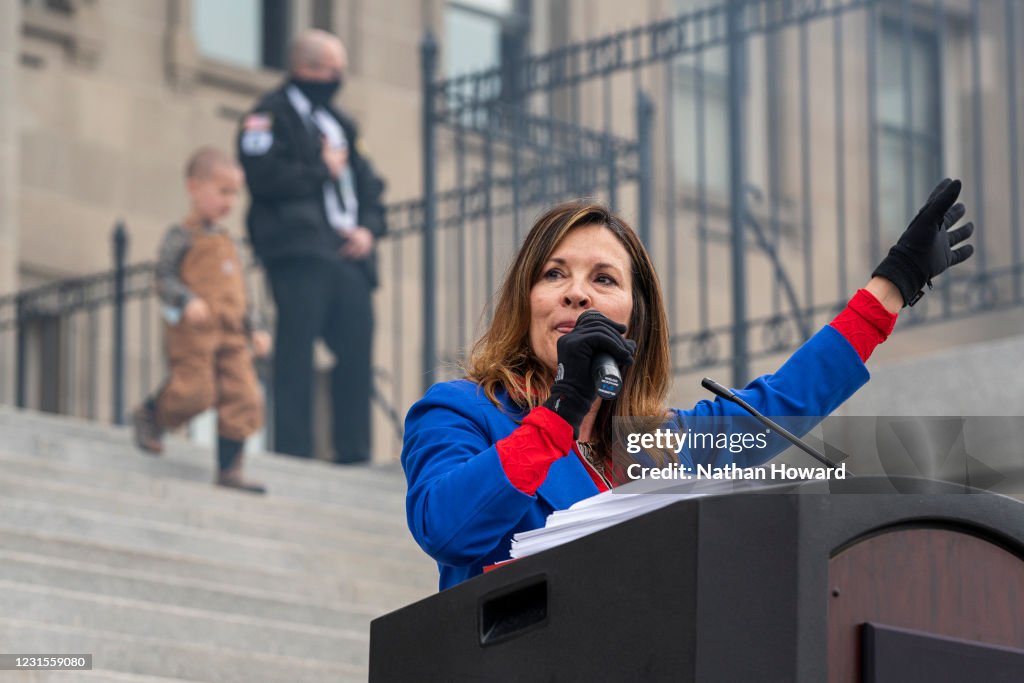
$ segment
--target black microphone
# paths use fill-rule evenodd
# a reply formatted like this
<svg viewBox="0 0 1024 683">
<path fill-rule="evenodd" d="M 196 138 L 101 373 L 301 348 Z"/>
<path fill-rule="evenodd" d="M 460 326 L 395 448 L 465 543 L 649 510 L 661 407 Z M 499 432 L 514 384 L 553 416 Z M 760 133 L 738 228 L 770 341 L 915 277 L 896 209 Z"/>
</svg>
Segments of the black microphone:
<svg viewBox="0 0 1024 683">
<path fill-rule="evenodd" d="M 837 469 L 838 465 L 827 457 L 781 426 L 755 409 L 729 389 L 709 378 L 705 377 L 701 381 L 701 386 L 723 399 L 735 403 L 749 413 L 765 426 L 777 432 L 787 440 L 828 467 Z M 853 477 L 852 473 L 846 476 Z"/>
<path fill-rule="evenodd" d="M 622 386 L 621 374 L 618 365 L 610 355 L 604 352 L 599 352 L 594 355 L 591 367 L 597 394 L 603 399 L 610 400 L 616 398 Z"/>
<path fill-rule="evenodd" d="M 594 380 L 597 395 L 603 399 L 608 400 L 616 398 L 622 386 L 621 372 L 617 363 L 607 352 L 596 352 L 593 357 L 591 365 L 591 373 Z M 603 316 L 597 309 L 589 309 L 579 316 L 576 325 L 580 324 L 587 316 Z"/>
</svg>

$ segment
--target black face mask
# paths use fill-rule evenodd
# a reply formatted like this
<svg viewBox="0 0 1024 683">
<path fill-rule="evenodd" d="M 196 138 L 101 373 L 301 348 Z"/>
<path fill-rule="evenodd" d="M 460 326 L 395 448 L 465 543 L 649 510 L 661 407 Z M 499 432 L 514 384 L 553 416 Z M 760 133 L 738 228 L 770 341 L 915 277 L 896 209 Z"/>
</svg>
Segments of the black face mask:
<svg viewBox="0 0 1024 683">
<path fill-rule="evenodd" d="M 326 81 L 315 81 L 292 78 L 291 81 L 314 105 L 323 106 L 328 106 L 331 100 L 334 96 L 342 87 L 342 79 Z"/>
</svg>

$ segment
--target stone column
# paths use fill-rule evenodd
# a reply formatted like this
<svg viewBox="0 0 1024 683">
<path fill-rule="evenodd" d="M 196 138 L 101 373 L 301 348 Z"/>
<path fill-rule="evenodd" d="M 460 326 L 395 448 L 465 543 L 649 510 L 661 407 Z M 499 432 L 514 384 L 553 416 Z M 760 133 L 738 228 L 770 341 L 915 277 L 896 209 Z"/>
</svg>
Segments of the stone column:
<svg viewBox="0 0 1024 683">
<path fill-rule="evenodd" d="M 20 76 L 20 37 L 22 21 L 21 12 L 22 2 L 0 2 L 0 297 L 18 289 L 19 243 L 19 138 L 20 104 L 18 96 L 18 83 Z M 0 336 L 0 403 L 13 403 L 15 369 L 14 362 L 14 336 L 12 332 L 2 332 Z"/>
<path fill-rule="evenodd" d="M 192 28 L 192 0 L 168 0 L 167 26 L 165 38 L 165 66 L 167 79 L 172 88 L 179 92 L 189 92 L 193 90 L 197 80 L 200 63 L 199 56 Z"/>
<path fill-rule="evenodd" d="M 21 19 L 21 2 L 0 2 L 0 295 L 9 293 L 17 289 L 19 253 L 18 199 L 19 195 L 19 105 L 18 92 Z"/>
</svg>

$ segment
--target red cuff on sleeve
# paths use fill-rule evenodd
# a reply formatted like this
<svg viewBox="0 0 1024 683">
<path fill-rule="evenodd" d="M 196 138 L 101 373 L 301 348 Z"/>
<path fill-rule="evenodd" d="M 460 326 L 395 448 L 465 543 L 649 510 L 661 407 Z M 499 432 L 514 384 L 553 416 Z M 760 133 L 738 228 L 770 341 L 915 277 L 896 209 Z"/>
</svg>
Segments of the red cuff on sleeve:
<svg viewBox="0 0 1024 683">
<path fill-rule="evenodd" d="M 547 408 L 540 406 L 532 410 L 524 419 L 521 425 L 507 437 L 497 442 L 496 449 L 506 475 L 511 483 L 519 490 L 529 495 L 533 495 L 546 478 L 550 465 L 556 460 L 569 452 L 573 443 L 573 429 L 565 420 Z"/>
<path fill-rule="evenodd" d="M 871 292 L 861 288 L 851 299 L 845 309 L 831 322 L 831 326 L 841 333 L 853 347 L 863 361 L 867 360 L 875 348 L 887 338 L 895 326 L 897 315 L 889 312 Z"/>
</svg>

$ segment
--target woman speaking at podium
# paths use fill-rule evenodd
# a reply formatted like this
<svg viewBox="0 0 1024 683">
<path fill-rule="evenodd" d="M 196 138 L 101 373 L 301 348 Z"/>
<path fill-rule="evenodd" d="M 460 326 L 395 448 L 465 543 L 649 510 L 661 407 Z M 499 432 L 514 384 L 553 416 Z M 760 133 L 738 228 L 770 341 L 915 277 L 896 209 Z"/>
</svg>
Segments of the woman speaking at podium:
<svg viewBox="0 0 1024 683">
<path fill-rule="evenodd" d="M 481 573 L 483 567 L 508 558 L 513 533 L 542 527 L 550 513 L 623 482 L 633 457 L 613 445 L 612 419 L 633 416 L 723 417 L 746 414 L 736 405 L 723 401 L 700 401 L 692 410 L 671 410 L 665 404 L 671 373 L 667 318 L 659 282 L 649 257 L 634 230 L 607 207 L 581 200 L 559 204 L 542 215 L 532 227 L 499 289 L 491 325 L 474 346 L 466 366 L 466 379 L 434 385 L 408 412 L 401 461 L 408 480 L 407 517 L 415 541 L 439 563 L 441 590 Z M 930 279 L 972 255 L 971 245 L 953 248 L 973 233 L 972 223 L 950 230 L 965 214 L 964 205 L 957 203 L 961 182 L 943 180 L 865 285 L 834 320 L 811 337 L 775 373 L 757 378 L 736 394 L 766 415 L 780 416 L 827 416 L 870 378 L 863 362 L 892 330 L 900 307 L 917 302 Z M 621 369 L 621 388 L 615 400 L 599 399 L 592 366 L 596 357 L 611 358 Z M 737 455 L 739 466 L 757 465 L 782 450 L 781 446 L 757 461 Z M 691 467 L 709 454 L 687 452 Z"/>
</svg>

